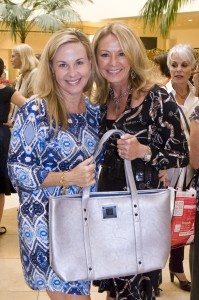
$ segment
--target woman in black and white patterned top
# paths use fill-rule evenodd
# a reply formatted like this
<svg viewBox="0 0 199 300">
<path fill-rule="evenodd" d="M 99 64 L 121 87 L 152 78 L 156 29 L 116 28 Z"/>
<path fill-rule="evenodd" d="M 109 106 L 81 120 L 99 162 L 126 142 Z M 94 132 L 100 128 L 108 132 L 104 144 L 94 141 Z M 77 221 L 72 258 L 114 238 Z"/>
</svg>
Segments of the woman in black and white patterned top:
<svg viewBox="0 0 199 300">
<path fill-rule="evenodd" d="M 113 23 L 104 25 L 95 35 L 93 41 L 93 52 L 94 66 L 96 69 L 95 102 L 101 105 L 101 135 L 111 128 L 122 129 L 125 133 L 121 138 L 113 137 L 106 144 L 104 161 L 99 180 L 99 190 L 104 191 L 124 190 L 126 185 L 123 162 L 123 159 L 131 160 L 136 184 L 138 189 L 151 189 L 163 186 L 163 178 L 161 178 L 159 171 L 178 166 L 186 166 L 189 160 L 187 142 L 184 134 L 181 128 L 179 111 L 176 103 L 171 98 L 165 89 L 155 84 L 151 77 L 151 72 L 149 68 L 149 62 L 144 48 L 137 34 L 130 29 L 126 24 L 118 23 Z M 140 299 L 149 300 L 155 299 L 155 295 L 158 295 L 158 279 L 161 274 L 159 270 L 148 273 L 93 282 L 99 287 L 99 292 L 108 291 L 107 299 L 128 300 Z"/>
</svg>

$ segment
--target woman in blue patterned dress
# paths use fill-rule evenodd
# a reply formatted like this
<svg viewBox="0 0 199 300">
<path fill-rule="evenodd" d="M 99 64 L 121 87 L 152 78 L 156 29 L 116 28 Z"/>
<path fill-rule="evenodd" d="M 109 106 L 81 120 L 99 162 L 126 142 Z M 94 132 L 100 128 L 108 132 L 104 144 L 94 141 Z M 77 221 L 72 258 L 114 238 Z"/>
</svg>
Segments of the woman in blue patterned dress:
<svg viewBox="0 0 199 300">
<path fill-rule="evenodd" d="M 12 134 L 8 165 L 10 177 L 15 188 L 18 192 L 20 201 L 18 217 L 20 248 L 21 258 L 25 279 L 30 288 L 34 290 L 46 290 L 50 299 L 57 300 L 79 299 L 86 300 L 90 299 L 89 293 L 90 289 L 90 282 L 63 282 L 55 273 L 49 263 L 48 216 L 48 198 L 53 195 L 58 197 L 63 191 L 67 193 L 80 193 L 82 187 L 89 186 L 95 187 L 95 164 L 91 163 L 93 154 L 98 138 L 98 129 L 99 111 L 97 107 L 91 105 L 83 93 L 89 91 L 92 86 L 92 68 L 90 42 L 86 36 L 81 31 L 73 29 L 66 29 L 53 35 L 48 42 L 42 54 L 35 84 L 35 92 L 37 96 L 32 96 L 17 114 Z"/>
</svg>

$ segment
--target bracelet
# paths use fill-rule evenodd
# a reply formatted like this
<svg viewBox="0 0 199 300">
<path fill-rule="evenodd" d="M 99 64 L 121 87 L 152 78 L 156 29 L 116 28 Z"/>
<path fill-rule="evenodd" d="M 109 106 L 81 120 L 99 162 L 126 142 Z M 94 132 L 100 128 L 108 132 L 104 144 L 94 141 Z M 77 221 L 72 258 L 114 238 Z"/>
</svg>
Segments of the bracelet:
<svg viewBox="0 0 199 300">
<path fill-rule="evenodd" d="M 63 170 L 61 177 L 60 176 L 60 181 L 59 182 L 62 187 L 62 196 L 65 192 L 65 190 L 70 186 L 65 186 L 65 175 L 68 171 L 69 170 L 65 170 L 64 172 Z"/>
<path fill-rule="evenodd" d="M 152 154 L 152 153 L 151 149 L 148 145 L 147 150 L 143 158 L 142 157 L 143 161 L 148 162 L 151 160 Z"/>
</svg>

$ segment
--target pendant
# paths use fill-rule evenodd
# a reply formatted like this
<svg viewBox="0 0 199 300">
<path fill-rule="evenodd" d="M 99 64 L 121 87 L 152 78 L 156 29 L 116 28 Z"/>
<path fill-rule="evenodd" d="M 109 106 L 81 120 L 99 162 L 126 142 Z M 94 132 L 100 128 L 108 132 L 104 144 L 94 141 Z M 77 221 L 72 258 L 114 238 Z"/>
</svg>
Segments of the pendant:
<svg viewBox="0 0 199 300">
<path fill-rule="evenodd" d="M 115 112 L 118 113 L 120 109 L 120 105 L 119 101 L 115 100 Z"/>
</svg>

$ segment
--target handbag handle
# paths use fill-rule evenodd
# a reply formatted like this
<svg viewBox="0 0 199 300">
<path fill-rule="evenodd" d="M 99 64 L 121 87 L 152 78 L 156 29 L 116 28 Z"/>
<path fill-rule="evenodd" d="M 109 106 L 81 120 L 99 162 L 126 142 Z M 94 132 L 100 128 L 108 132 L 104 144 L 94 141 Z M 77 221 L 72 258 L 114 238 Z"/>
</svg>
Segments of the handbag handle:
<svg viewBox="0 0 199 300">
<path fill-rule="evenodd" d="M 104 145 L 111 136 L 118 134 L 120 136 L 124 135 L 125 133 L 124 131 L 116 129 L 113 129 L 109 130 L 104 134 L 99 142 L 95 151 L 94 155 L 93 155 L 94 157 L 92 162 L 94 162 L 97 158 L 99 154 L 100 154 L 102 150 Z M 147 129 L 145 129 L 140 131 L 134 135 L 135 137 L 147 131 Z"/>
<path fill-rule="evenodd" d="M 124 159 L 124 165 L 126 178 L 127 188 L 131 192 L 132 196 L 134 196 L 137 200 L 137 190 L 135 182 L 134 177 L 132 170 L 131 161 L 129 160 Z M 104 134 L 98 144 L 95 152 L 93 161 L 95 161 L 97 157 L 101 152 L 106 141 L 112 136 L 116 134 L 117 134 L 120 136 L 125 134 L 126 133 L 121 130 L 113 129 L 111 129 Z M 84 187 L 83 190 L 83 198 L 82 196 L 83 202 L 84 202 L 89 199 L 90 191 L 90 187 Z M 135 136 L 137 136 L 142 133 L 146 131 L 146 129 L 135 134 Z"/>
<path fill-rule="evenodd" d="M 141 233 L 140 215 L 139 208 L 139 203 L 138 194 L 135 182 L 131 164 L 131 161 L 125 159 L 124 162 L 125 175 L 126 179 L 127 187 L 129 189 L 130 193 L 132 206 L 133 210 L 133 214 L 135 230 L 136 249 L 139 253 L 138 258 L 137 256 L 138 261 L 142 261 L 142 257 L 141 253 L 142 245 L 140 237 Z M 101 153 L 104 144 L 112 135 L 117 134 L 120 136 L 124 134 L 124 132 L 120 130 L 115 130 L 113 129 L 106 132 L 101 139 L 98 145 L 94 155 L 94 160 Z M 87 204 L 89 203 L 90 197 L 90 187 L 85 187 L 84 189 L 83 187 L 82 202 L 82 218 L 86 221 L 87 221 Z M 91 252 L 90 247 L 86 247 L 87 258 L 88 266 L 92 261 L 92 256 Z M 89 232 L 88 227 L 86 222 L 84 228 L 84 233 L 85 239 L 89 239 Z M 112 192 L 105 192 L 106 197 L 109 193 L 114 193 Z M 147 131 L 145 130 L 141 131 L 137 134 L 137 135 L 144 131 Z M 102 192 L 98 193 L 102 195 Z"/>
<path fill-rule="evenodd" d="M 178 107 L 182 116 L 183 116 L 187 129 L 187 130 L 190 136 L 190 126 L 189 125 L 186 117 L 183 110 L 179 104 Z"/>
</svg>

